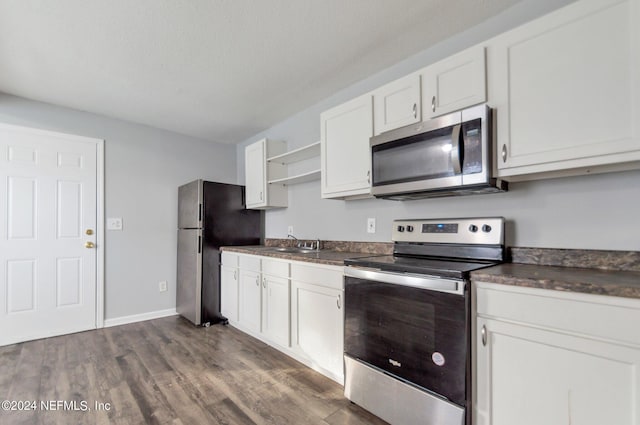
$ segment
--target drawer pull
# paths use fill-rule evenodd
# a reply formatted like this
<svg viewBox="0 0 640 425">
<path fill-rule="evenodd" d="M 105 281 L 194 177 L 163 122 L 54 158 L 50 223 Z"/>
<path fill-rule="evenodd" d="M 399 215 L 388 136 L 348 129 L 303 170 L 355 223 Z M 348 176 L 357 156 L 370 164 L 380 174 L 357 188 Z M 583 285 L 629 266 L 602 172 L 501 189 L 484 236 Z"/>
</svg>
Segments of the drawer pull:
<svg viewBox="0 0 640 425">
<path fill-rule="evenodd" d="M 487 334 L 486 327 L 487 326 L 483 325 L 481 331 L 481 338 L 483 346 L 486 346 L 487 342 Z"/>
</svg>

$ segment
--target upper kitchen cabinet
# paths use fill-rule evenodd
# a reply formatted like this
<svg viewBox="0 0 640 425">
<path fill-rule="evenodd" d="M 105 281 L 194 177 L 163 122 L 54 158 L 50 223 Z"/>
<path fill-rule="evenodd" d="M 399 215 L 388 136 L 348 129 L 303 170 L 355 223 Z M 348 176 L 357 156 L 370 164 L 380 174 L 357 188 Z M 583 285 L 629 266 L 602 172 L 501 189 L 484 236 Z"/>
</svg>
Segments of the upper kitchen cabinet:
<svg viewBox="0 0 640 425">
<path fill-rule="evenodd" d="M 374 131 L 375 135 L 420 121 L 421 117 L 420 84 L 420 74 L 412 74 L 377 89 L 373 92 L 374 110 Z"/>
<path fill-rule="evenodd" d="M 445 114 L 452 112 L 477 104 L 484 103 L 486 99 L 486 79 L 485 50 L 483 46 L 475 46 L 438 62 L 423 69 L 421 73 L 423 112 L 422 117 L 424 121 Z"/>
<path fill-rule="evenodd" d="M 333 198 L 344 199 L 362 197 L 369 197 L 371 184 L 370 174 L 371 168 L 369 140 L 373 133 L 373 102 L 371 94 L 366 94 L 326 111 L 321 114 L 321 188 L 322 198 Z"/>
<path fill-rule="evenodd" d="M 520 180 L 640 167 L 640 0 L 582 0 L 490 40 L 487 48 L 489 104 L 496 109 L 497 135 L 496 152 L 497 176 L 510 180 Z"/>
<path fill-rule="evenodd" d="M 288 192 L 286 186 L 278 184 L 268 184 L 269 180 L 285 178 L 287 173 L 287 169 L 285 165 L 277 163 L 268 163 L 266 158 L 282 154 L 286 151 L 286 146 L 285 142 L 266 139 L 261 140 L 245 148 L 245 169 L 246 203 L 248 209 L 264 209 L 282 207 L 287 207 L 288 203 Z"/>
</svg>

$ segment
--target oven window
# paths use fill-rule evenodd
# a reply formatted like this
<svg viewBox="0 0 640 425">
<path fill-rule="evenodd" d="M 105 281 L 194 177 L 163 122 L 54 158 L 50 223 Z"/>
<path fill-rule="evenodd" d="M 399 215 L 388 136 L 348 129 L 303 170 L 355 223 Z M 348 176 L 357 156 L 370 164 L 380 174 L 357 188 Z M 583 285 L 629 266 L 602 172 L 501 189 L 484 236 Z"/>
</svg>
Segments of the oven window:
<svg viewBox="0 0 640 425">
<path fill-rule="evenodd" d="M 466 383 L 467 323 L 466 302 L 463 296 L 349 277 L 345 277 L 345 353 L 353 357 L 442 396 L 464 407 Z"/>
<path fill-rule="evenodd" d="M 452 142 L 451 140 L 452 126 L 439 130 L 372 147 L 373 185 L 379 185 L 422 180 L 426 179 L 451 176 L 455 175 L 452 164 L 451 157 Z"/>
</svg>

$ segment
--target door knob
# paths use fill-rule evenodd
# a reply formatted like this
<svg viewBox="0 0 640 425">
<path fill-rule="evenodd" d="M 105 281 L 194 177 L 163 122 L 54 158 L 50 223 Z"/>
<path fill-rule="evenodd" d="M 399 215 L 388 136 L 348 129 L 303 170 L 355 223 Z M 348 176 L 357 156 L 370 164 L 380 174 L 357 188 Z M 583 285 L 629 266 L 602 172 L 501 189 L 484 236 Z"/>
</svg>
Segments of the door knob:
<svg viewBox="0 0 640 425">
<path fill-rule="evenodd" d="M 85 243 L 85 248 L 94 248 L 95 246 L 96 245 L 92 242 L 89 241 Z"/>
</svg>

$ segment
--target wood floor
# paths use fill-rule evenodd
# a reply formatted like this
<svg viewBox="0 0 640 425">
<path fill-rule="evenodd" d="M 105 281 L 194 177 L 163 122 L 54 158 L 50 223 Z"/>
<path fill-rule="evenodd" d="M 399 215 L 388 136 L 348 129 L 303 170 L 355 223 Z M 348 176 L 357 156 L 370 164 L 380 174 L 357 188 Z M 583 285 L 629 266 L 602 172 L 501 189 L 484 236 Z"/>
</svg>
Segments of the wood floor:
<svg viewBox="0 0 640 425">
<path fill-rule="evenodd" d="M 217 325 L 206 328 L 197 328 L 178 316 L 0 347 L 0 401 L 9 400 L 14 404 L 9 407 L 33 410 L 0 411 L 0 424 L 172 424 L 176 425 L 213 424 L 292 424 L 299 425 L 386 424 L 344 398 L 341 386 L 270 347 L 230 327 Z"/>
</svg>

